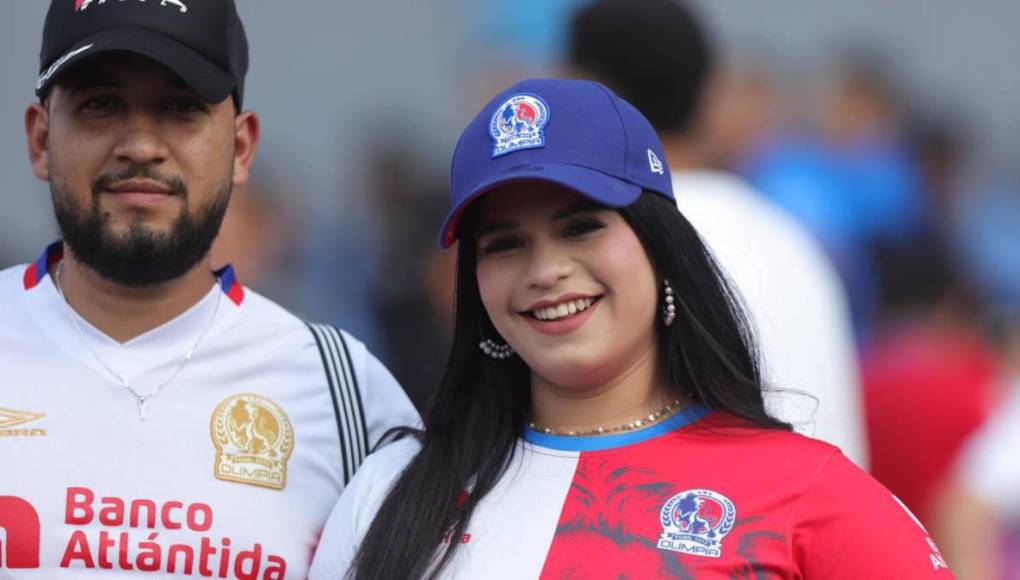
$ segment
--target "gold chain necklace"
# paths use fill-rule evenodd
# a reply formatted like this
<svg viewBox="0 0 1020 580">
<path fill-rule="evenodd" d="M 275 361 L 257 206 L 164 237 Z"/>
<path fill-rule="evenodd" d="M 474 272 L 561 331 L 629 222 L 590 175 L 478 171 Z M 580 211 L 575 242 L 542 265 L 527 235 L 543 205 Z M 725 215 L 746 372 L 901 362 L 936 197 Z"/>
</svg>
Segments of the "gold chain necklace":
<svg viewBox="0 0 1020 580">
<path fill-rule="evenodd" d="M 172 382 L 190 361 L 202 340 L 216 319 L 223 293 L 221 288 L 218 293 L 212 314 L 180 364 L 175 369 L 168 379 L 157 385 L 150 393 L 143 395 L 139 394 L 122 375 L 117 372 L 101 358 L 88 342 L 76 319 L 76 314 L 63 293 L 60 278 L 64 262 L 62 260 L 56 267 L 53 278 L 55 287 L 66 307 L 68 316 L 79 338 L 92 357 L 128 391 L 132 394 L 137 403 L 139 412 L 139 419 L 143 421 L 147 420 L 147 403 L 156 396 L 162 388 Z"/>
<path fill-rule="evenodd" d="M 607 428 L 600 426 L 593 429 L 583 430 L 561 430 L 549 427 L 540 427 L 533 422 L 529 422 L 529 427 L 534 430 L 545 434 L 575 437 L 597 435 L 605 435 L 614 433 L 631 431 L 650 426 L 673 415 L 675 411 L 679 409 L 681 405 L 680 400 L 674 400 L 659 410 L 642 418 L 616 426 Z"/>
</svg>

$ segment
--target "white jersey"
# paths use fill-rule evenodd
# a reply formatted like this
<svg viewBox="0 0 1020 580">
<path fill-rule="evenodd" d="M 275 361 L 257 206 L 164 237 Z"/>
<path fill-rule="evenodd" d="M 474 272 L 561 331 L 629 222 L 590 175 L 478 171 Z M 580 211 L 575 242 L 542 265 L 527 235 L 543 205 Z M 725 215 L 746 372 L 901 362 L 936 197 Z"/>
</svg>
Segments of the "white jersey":
<svg viewBox="0 0 1020 580">
<path fill-rule="evenodd" d="M 699 233 L 727 277 L 734 282 L 757 332 L 765 380 L 771 386 L 799 391 L 815 397 L 817 401 L 794 393 L 772 392 L 765 395 L 770 411 L 777 417 L 792 424 L 798 432 L 832 443 L 859 466 L 867 468 L 867 449 L 857 357 L 845 292 L 835 271 L 817 243 L 796 221 L 740 180 L 721 172 L 673 172 L 674 193 L 681 211 Z"/>
<path fill-rule="evenodd" d="M 368 450 L 390 427 L 419 424 L 417 413 L 390 373 L 354 338 L 318 329 L 321 344 L 308 325 L 268 300 L 240 286 L 229 267 L 217 273 L 220 281 L 198 304 L 170 322 L 120 345 L 69 309 L 46 272 L 61 257 L 62 247 L 55 243 L 36 264 L 0 271 L 0 448 L 0 576 L 3 580 L 166 576 L 253 579 L 305 578 L 314 549 L 332 505 Z M 190 362 L 146 405 L 146 419 L 141 421 L 138 401 L 109 371 L 122 375 L 141 396 L 171 378 L 203 329 L 207 330 Z M 340 360 L 334 373 L 324 360 Z"/>
</svg>

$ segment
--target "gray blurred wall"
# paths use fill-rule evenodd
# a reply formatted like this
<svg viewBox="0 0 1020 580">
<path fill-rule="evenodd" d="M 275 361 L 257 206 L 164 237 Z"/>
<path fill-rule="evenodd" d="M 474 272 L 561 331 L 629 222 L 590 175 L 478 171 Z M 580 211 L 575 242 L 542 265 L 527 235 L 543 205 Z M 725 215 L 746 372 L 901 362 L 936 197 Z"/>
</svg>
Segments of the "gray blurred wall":
<svg viewBox="0 0 1020 580">
<path fill-rule="evenodd" d="M 252 70 L 249 80 L 248 105 L 262 113 L 264 136 L 259 165 L 273 170 L 274 178 L 290 185 L 287 193 L 301 212 L 326 222 L 340 221 L 363 205 L 364 178 L 359 171 L 371 127 L 386 125 L 390 134 L 421 145 L 439 167 L 446 164 L 457 134 L 478 101 L 465 86 L 483 53 L 514 53 L 512 36 L 490 34 L 492 17 L 506 19 L 506 2 L 475 0 L 381 0 L 354 2 L 245 0 L 239 4 L 252 41 Z M 1020 51 L 1020 36 L 1013 30 L 1020 19 L 1020 2 L 1005 0 L 962 2 L 951 0 L 859 0 L 852 2 L 805 0 L 694 0 L 725 46 L 758 51 L 794 70 L 817 72 L 838 47 L 869 46 L 896 56 L 890 62 L 915 91 L 969 114 L 970 126 L 981 138 L 989 159 L 1000 168 L 1015 168 L 1020 157 L 1020 77 L 1012 60 Z M 40 29 L 48 2 L 44 0 L 8 0 L 0 20 L 2 90 L 0 94 L 0 172 L 3 176 L 0 218 L 0 264 L 28 260 L 54 235 L 47 190 L 30 175 L 25 153 L 22 114 L 36 76 Z M 567 12 L 578 0 L 526 1 L 521 9 Z M 536 71 L 552 63 L 531 59 Z M 536 37 L 533 25 L 521 35 Z"/>
<path fill-rule="evenodd" d="M 1014 179 L 1020 178 L 1020 74 L 1014 60 L 1020 52 L 1020 37 L 1015 30 L 1020 18 L 1020 2 L 1013 0 L 978 0 L 970 3 L 953 0 L 771 0 L 764 2 L 744 0 L 691 0 L 717 33 L 717 39 L 730 50 L 755 52 L 771 60 L 781 61 L 789 73 L 822 74 L 829 59 L 845 48 L 864 49 L 885 57 L 885 65 L 901 79 L 922 108 L 930 108 L 929 113 L 953 112 L 963 117 L 970 130 L 978 136 L 983 157 L 998 170 L 1009 172 Z"/>
</svg>

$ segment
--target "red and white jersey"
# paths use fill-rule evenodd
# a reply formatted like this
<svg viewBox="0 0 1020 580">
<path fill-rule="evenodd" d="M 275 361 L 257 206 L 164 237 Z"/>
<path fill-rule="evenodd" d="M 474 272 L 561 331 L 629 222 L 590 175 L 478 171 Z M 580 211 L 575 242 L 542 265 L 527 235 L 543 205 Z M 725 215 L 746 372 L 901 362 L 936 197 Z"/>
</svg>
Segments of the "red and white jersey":
<svg viewBox="0 0 1020 580">
<path fill-rule="evenodd" d="M 351 390 L 339 393 L 327 372 L 314 333 L 298 318 L 239 284 L 229 268 L 218 273 L 220 282 L 198 304 L 175 319 L 121 345 L 78 317 L 63 301 L 46 269 L 61 257 L 62 247 L 55 243 L 36 264 L 0 271 L 0 550 L 0 576 L 3 580 L 172 577 L 258 579 L 305 578 L 321 530 L 343 487 L 350 442 L 341 440 L 334 398 L 356 411 L 356 398 L 362 408 L 355 418 L 371 446 L 392 426 L 420 424 L 416 411 L 388 371 L 357 341 L 345 335 L 350 365 L 344 368 Z M 208 328 L 192 358 L 147 406 L 147 419 L 141 421 L 137 401 L 96 358 L 100 358 L 143 396 L 171 377 L 200 333 Z"/>
<path fill-rule="evenodd" d="M 842 580 L 949 579 L 953 577 L 928 534 L 887 490 L 849 461 L 832 445 L 789 432 L 753 428 L 733 417 L 697 406 L 662 423 L 639 432 L 597 437 L 561 437 L 527 431 L 505 476 L 479 505 L 462 538 L 446 538 L 460 545 L 443 577 L 500 579 L 623 578 L 680 578 L 691 579 L 772 578 Z M 311 580 L 342 578 L 390 485 L 417 450 L 415 442 L 400 442 L 371 457 L 343 494 L 326 527 L 312 567 Z"/>
</svg>

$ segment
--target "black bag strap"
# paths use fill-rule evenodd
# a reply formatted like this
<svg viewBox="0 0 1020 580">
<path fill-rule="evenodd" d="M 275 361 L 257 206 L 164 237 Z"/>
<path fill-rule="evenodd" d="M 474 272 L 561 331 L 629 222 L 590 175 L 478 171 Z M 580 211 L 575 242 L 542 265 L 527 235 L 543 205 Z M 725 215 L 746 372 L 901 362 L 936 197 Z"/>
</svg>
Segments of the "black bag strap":
<svg viewBox="0 0 1020 580">
<path fill-rule="evenodd" d="M 342 332 L 333 326 L 324 324 L 308 323 L 319 349 L 329 387 L 337 424 L 342 460 L 342 479 L 345 486 L 351 479 L 369 452 L 369 445 L 367 429 L 361 395 L 350 352 Z"/>
</svg>

